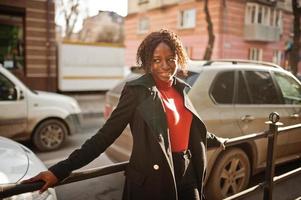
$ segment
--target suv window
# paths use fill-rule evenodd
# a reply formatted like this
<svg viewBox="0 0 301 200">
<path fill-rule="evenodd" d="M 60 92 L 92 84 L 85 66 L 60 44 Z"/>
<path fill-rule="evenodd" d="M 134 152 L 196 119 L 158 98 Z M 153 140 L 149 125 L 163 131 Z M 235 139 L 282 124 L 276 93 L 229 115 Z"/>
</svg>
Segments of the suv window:
<svg viewBox="0 0 301 200">
<path fill-rule="evenodd" d="M 241 71 L 239 71 L 238 76 L 237 93 L 236 104 L 249 104 L 251 103 L 250 98 L 247 87 L 245 80 Z"/>
<path fill-rule="evenodd" d="M 6 77 L 1 74 L 0 75 L 0 101 L 15 100 L 16 100 L 17 96 L 16 91 L 14 86 Z"/>
<path fill-rule="evenodd" d="M 279 86 L 283 96 L 285 104 L 300 104 L 301 102 L 301 87 L 299 83 L 293 78 L 283 73 L 276 72 L 275 75 L 276 80 Z"/>
<path fill-rule="evenodd" d="M 217 103 L 224 104 L 232 104 L 233 100 L 234 86 L 234 71 L 226 71 L 218 74 L 214 82 L 212 87 L 211 94 L 214 99 Z"/>
<path fill-rule="evenodd" d="M 280 104 L 281 102 L 277 93 L 277 92 L 276 88 L 274 84 L 270 73 L 266 71 L 245 71 L 245 74 L 251 95 L 252 103 L 255 104 Z"/>
</svg>

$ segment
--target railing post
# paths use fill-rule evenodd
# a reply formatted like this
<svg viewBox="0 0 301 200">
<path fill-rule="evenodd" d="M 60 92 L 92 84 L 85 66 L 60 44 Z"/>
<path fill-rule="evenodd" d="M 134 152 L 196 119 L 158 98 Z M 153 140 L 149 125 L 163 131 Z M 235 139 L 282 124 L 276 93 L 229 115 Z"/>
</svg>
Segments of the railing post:
<svg viewBox="0 0 301 200">
<path fill-rule="evenodd" d="M 274 112 L 269 115 L 269 121 L 265 123 L 269 124 L 269 129 L 267 137 L 268 137 L 268 143 L 267 160 L 266 158 L 267 165 L 266 163 L 265 177 L 264 194 L 263 199 L 266 200 L 272 200 L 273 198 L 273 181 L 275 166 L 275 162 L 274 164 L 276 154 L 275 149 L 277 144 L 278 126 L 283 124 L 279 122 L 280 117 L 278 113 Z"/>
</svg>

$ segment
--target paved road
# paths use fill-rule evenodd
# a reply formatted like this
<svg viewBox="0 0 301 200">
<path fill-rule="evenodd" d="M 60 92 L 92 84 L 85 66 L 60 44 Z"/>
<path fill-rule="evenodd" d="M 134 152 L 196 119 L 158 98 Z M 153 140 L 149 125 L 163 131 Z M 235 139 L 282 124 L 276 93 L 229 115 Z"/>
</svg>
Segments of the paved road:
<svg viewBox="0 0 301 200">
<path fill-rule="evenodd" d="M 122 172 L 114 174 L 96 178 L 57 187 L 56 188 L 58 199 L 69 200 L 117 200 L 121 199 L 122 189 L 123 188 L 124 176 Z M 48 167 L 67 157 L 73 150 L 79 147 L 85 140 L 93 135 L 97 131 L 97 127 L 102 126 L 103 120 L 97 119 L 91 119 L 88 123 L 85 124 L 85 128 L 81 134 L 77 134 L 71 137 L 69 137 L 64 146 L 64 147 L 59 150 L 45 153 L 37 153 L 37 155 Z M 112 163 L 106 155 L 102 153 L 102 155 L 86 166 L 81 169 L 90 169 L 96 167 L 112 164 Z"/>
</svg>

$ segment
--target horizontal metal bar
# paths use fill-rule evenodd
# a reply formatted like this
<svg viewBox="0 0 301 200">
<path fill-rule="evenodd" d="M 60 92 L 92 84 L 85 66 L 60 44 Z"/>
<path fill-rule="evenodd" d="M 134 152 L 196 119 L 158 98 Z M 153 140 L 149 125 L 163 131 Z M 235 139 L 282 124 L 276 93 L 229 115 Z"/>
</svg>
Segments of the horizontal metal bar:
<svg viewBox="0 0 301 200">
<path fill-rule="evenodd" d="M 296 169 L 295 169 L 281 175 L 277 176 L 274 177 L 273 180 L 274 183 L 279 183 L 284 181 L 294 176 L 301 174 L 301 167 L 300 167 Z"/>
<path fill-rule="evenodd" d="M 255 192 L 263 188 L 265 184 L 264 182 L 260 183 L 259 184 L 245 190 L 231 196 L 224 199 L 222 200 L 238 200 L 244 197 L 246 197 Z M 294 176 L 301 174 L 301 167 L 283 174 L 278 176 L 275 176 L 273 179 L 273 184 L 276 184 L 284 181 L 288 179 L 293 177 Z"/>
<path fill-rule="evenodd" d="M 127 160 L 126 162 L 122 162 L 115 164 L 110 165 L 102 167 L 90 169 L 84 171 L 74 172 L 68 177 L 62 181 L 58 184 L 56 186 L 84 180 L 106 175 L 123 171 L 125 171 L 126 167 L 127 166 L 129 162 Z"/>
<path fill-rule="evenodd" d="M 39 181 L 39 182 L 32 183 L 18 184 L 0 185 L 0 199 L 9 197 L 14 195 L 18 195 L 18 194 L 30 192 L 38 190 L 44 185 L 44 183 L 43 181 Z"/>
<path fill-rule="evenodd" d="M 250 195 L 251 193 L 255 193 L 257 191 L 261 189 L 263 189 L 264 185 L 264 183 L 259 183 L 259 184 L 247 189 L 235 194 L 224 199 L 222 200 L 237 200 Z"/>
<path fill-rule="evenodd" d="M 78 172 L 74 172 L 70 174 L 71 175 L 56 185 L 57 186 L 84 180 L 93 178 L 123 171 L 125 170 L 127 165 L 128 165 L 128 160 L 127 162 L 123 162 L 106 166 L 87 170 Z M 32 183 L 19 184 L 21 183 L 14 184 L 10 184 L 0 185 L 0 199 L 27 192 L 32 192 L 41 189 L 44 184 L 43 180 L 38 182 Z"/>
<path fill-rule="evenodd" d="M 301 128 L 301 123 L 297 124 L 284 127 L 279 127 L 278 130 L 279 133 L 292 130 L 296 129 Z"/>
<path fill-rule="evenodd" d="M 227 147 L 232 146 L 243 143 L 245 142 L 254 140 L 267 137 L 268 133 L 268 131 L 266 131 L 262 132 L 249 134 L 242 136 L 228 139 L 225 143 L 226 148 Z M 301 128 L 301 123 L 299 124 L 297 124 L 283 127 L 279 127 L 278 129 L 278 133 L 281 134 L 282 134 L 288 131 L 296 129 Z"/>
<path fill-rule="evenodd" d="M 264 131 L 266 132 L 262 132 L 250 134 L 238 137 L 233 138 L 226 140 L 225 145 L 227 147 L 232 146 L 243 143 L 245 142 L 267 137 L 268 131 Z"/>
</svg>

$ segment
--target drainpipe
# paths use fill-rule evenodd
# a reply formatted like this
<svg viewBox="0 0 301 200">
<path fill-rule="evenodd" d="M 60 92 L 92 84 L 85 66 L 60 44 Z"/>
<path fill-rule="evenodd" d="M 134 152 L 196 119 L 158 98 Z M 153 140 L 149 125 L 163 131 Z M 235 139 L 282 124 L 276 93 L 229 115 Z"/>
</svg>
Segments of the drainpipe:
<svg viewBox="0 0 301 200">
<path fill-rule="evenodd" d="M 226 24 L 228 19 L 227 18 L 227 13 L 226 0 L 220 0 L 220 25 L 219 23 L 220 29 L 220 49 L 221 49 L 219 54 L 219 58 L 221 59 L 225 59 L 225 46 L 226 38 L 225 34 L 227 34 L 227 29 L 226 31 L 227 24 Z"/>
<path fill-rule="evenodd" d="M 46 54 L 47 64 L 47 70 L 46 87 L 49 92 L 51 89 L 51 81 L 50 77 L 51 75 L 50 66 L 51 68 L 50 55 L 51 50 L 50 47 L 51 47 L 50 42 L 50 7 L 52 0 L 47 0 L 47 5 L 46 9 L 47 15 L 47 21 L 46 39 L 46 46 L 47 50 Z"/>
</svg>

